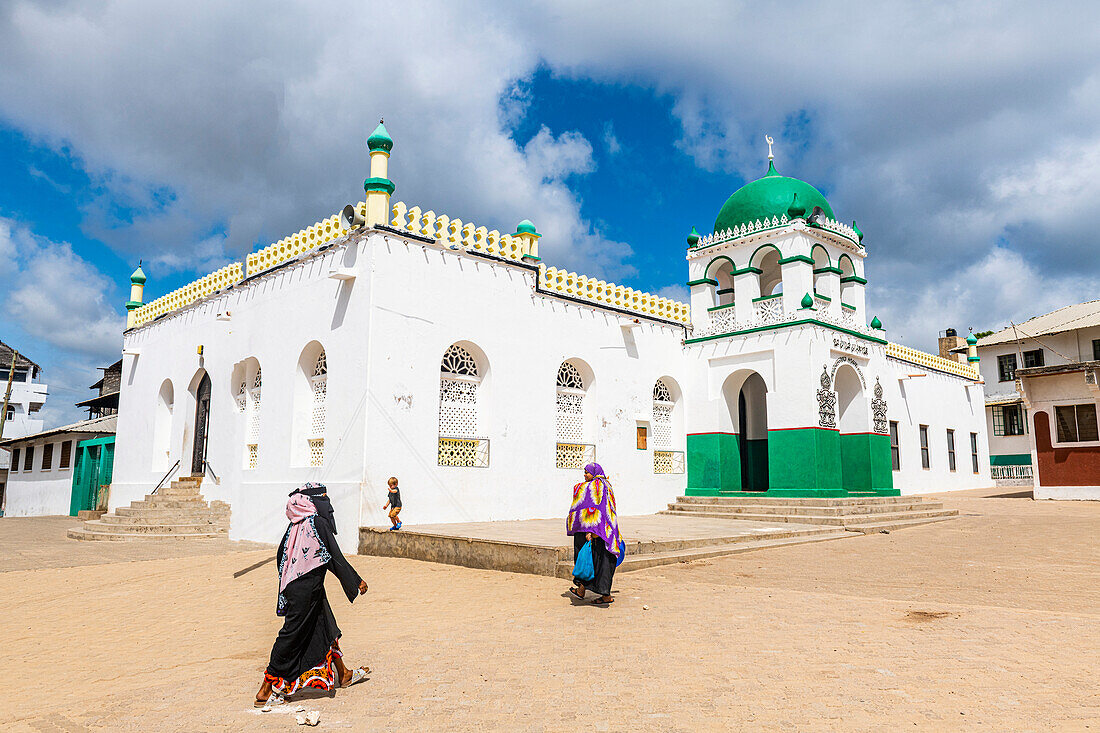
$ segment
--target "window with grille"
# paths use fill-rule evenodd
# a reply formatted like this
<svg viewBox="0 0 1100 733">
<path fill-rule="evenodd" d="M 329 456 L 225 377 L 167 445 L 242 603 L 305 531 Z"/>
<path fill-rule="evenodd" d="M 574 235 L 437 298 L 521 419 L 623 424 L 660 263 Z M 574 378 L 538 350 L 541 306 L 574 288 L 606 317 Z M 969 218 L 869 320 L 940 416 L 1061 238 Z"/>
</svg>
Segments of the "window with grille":
<svg viewBox="0 0 1100 733">
<path fill-rule="evenodd" d="M 1100 361 L 1100 339 L 1095 339 L 1092 341 L 1093 359 L 1094 360 Z"/>
<path fill-rule="evenodd" d="M 956 459 L 954 435 L 954 430 L 950 429 L 947 429 L 946 434 L 949 471 L 954 472 L 956 471 Z"/>
<path fill-rule="evenodd" d="M 900 453 L 899 430 L 897 421 L 889 421 L 890 444 L 892 463 L 892 470 L 896 471 L 900 470 Z"/>
<path fill-rule="evenodd" d="M 1095 441 L 1099 439 L 1098 434 L 1096 403 L 1085 403 L 1081 404 L 1060 406 L 1055 406 L 1058 443 L 1073 442 Z"/>
<path fill-rule="evenodd" d="M 655 449 L 670 449 L 673 445 L 673 428 L 672 424 L 674 404 L 671 391 L 665 383 L 659 379 L 655 384 L 653 390 L 653 445 Z"/>
<path fill-rule="evenodd" d="M 970 433 L 970 438 L 972 457 L 972 470 L 975 474 L 979 473 L 978 442 L 978 438 L 977 433 Z"/>
<path fill-rule="evenodd" d="M 53 455 L 54 447 L 53 443 L 46 443 L 43 447 L 41 471 L 47 471 L 52 469 Z"/>
<path fill-rule="evenodd" d="M 1020 404 L 1013 405 L 992 405 L 992 412 L 993 432 L 995 436 L 1007 436 L 1024 435 L 1027 431 L 1027 422 L 1026 409 Z"/>
<path fill-rule="evenodd" d="M 327 396 L 327 357 L 323 348 L 318 355 L 310 381 L 312 402 L 310 431 L 308 441 L 310 466 L 321 466 L 324 462 L 324 437 L 327 414 L 326 410 Z"/>
<path fill-rule="evenodd" d="M 61 443 L 61 447 L 59 459 L 59 469 L 70 469 L 71 463 L 72 441 L 65 441 Z"/>
<path fill-rule="evenodd" d="M 10 470 L 13 472 L 18 472 L 19 468 L 20 448 L 13 448 L 11 452 L 11 457 Z"/>
<path fill-rule="evenodd" d="M 1023 357 L 1024 367 L 1039 367 L 1044 366 L 1044 351 L 1041 349 L 1023 351 Z"/>
<path fill-rule="evenodd" d="M 34 447 L 32 446 L 27 446 L 24 457 L 23 471 L 31 471 L 33 467 Z"/>
<path fill-rule="evenodd" d="M 998 356 L 998 370 L 1000 382 L 1013 381 L 1015 378 L 1015 371 L 1017 367 L 1017 362 L 1015 353 Z"/>
<path fill-rule="evenodd" d="M 476 361 L 468 351 L 460 346 L 452 345 L 447 349 L 441 362 L 440 381 L 440 402 L 438 432 L 440 436 L 469 438 L 478 437 L 478 392 L 481 378 Z"/>
<path fill-rule="evenodd" d="M 922 469 L 930 469 L 930 457 L 928 431 L 928 426 L 924 425 L 920 425 L 919 428 L 921 455 Z"/>
<path fill-rule="evenodd" d="M 578 368 L 569 362 L 563 362 L 559 367 L 556 382 L 556 468 L 578 468 L 584 466 L 587 455 L 591 452 L 594 456 L 594 446 L 590 446 L 586 443 L 585 424 L 585 400 L 586 392 L 583 378 Z"/>
</svg>

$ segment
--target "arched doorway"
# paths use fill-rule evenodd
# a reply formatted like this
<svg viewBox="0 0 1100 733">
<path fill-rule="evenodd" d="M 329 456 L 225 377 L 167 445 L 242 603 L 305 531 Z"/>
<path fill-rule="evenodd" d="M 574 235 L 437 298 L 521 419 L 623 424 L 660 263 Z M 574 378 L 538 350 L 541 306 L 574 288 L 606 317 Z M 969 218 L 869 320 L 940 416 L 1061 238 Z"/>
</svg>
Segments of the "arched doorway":
<svg viewBox="0 0 1100 733">
<path fill-rule="evenodd" d="M 840 446 L 842 488 L 847 491 L 866 491 L 872 488 L 870 412 L 863 378 L 851 364 L 841 364 L 835 372 L 834 387 L 837 395 L 838 425 Z"/>
<path fill-rule="evenodd" d="M 209 433 L 209 420 L 211 397 L 211 382 L 208 374 L 204 373 L 195 391 L 196 405 L 192 454 L 192 475 L 202 475 L 205 470 L 205 466 Z"/>
<path fill-rule="evenodd" d="M 745 379 L 738 396 L 738 441 L 741 472 L 741 490 L 746 491 L 767 491 L 769 486 L 766 395 L 767 389 L 763 379 L 758 373 L 754 372 Z"/>
</svg>

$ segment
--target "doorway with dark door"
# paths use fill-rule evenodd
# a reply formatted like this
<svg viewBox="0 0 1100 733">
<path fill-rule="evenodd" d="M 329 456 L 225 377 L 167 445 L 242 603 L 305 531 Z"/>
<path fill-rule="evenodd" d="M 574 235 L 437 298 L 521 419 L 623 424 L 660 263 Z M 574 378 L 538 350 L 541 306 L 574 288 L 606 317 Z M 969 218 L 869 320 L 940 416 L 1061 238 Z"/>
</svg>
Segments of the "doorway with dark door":
<svg viewBox="0 0 1100 733">
<path fill-rule="evenodd" d="M 196 409 L 194 427 L 192 466 L 192 475 L 202 475 L 205 471 L 206 460 L 209 432 L 210 404 L 211 400 L 211 383 L 208 374 L 204 373 L 195 393 L 196 397 Z"/>
</svg>

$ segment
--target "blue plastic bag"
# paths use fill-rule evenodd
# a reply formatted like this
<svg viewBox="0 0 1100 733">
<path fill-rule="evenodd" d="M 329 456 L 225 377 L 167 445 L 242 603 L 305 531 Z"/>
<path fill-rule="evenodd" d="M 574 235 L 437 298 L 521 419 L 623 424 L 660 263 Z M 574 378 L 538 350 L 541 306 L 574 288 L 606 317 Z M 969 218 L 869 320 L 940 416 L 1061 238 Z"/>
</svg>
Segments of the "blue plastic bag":
<svg viewBox="0 0 1100 733">
<path fill-rule="evenodd" d="M 616 567 L 620 566 L 625 558 L 626 550 L 626 545 L 624 540 L 620 536 L 619 540 L 620 548 L 616 563 Z"/>
<path fill-rule="evenodd" d="M 578 553 L 576 562 L 573 571 L 573 576 L 578 579 L 585 582 L 593 580 L 595 576 L 591 543 L 591 541 L 587 541 Z"/>
</svg>

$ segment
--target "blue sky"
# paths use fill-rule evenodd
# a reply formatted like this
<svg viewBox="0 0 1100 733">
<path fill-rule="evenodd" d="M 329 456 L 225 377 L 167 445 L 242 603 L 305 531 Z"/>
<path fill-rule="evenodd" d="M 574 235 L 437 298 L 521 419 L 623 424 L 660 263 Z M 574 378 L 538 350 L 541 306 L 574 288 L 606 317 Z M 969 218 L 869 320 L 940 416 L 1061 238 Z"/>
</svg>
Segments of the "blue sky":
<svg viewBox="0 0 1100 733">
<path fill-rule="evenodd" d="M 684 237 L 693 224 L 706 233 L 727 195 L 766 170 L 765 132 L 774 136 L 777 167 L 822 189 L 841 219 L 859 221 L 868 249 L 869 302 L 895 340 L 930 350 L 942 328 L 991 328 L 1100 293 L 1100 270 L 1088 212 L 1100 193 L 1100 32 L 1098 24 L 1065 22 L 1089 11 L 1084 4 L 890 3 L 630 3 L 628 13 L 612 5 L 424 2 L 390 5 L 287 3 L 276 12 L 260 3 L 16 0 L 0 7 L 0 335 L 44 366 L 53 396 L 45 416 L 52 424 L 80 416 L 71 406 L 118 353 L 128 275 L 141 257 L 149 277 L 148 300 L 359 200 L 368 163 L 363 141 L 382 114 L 395 141 L 390 173 L 400 200 L 505 231 L 530 217 L 542 232 L 545 261 L 672 297 L 685 297 Z"/>
</svg>

